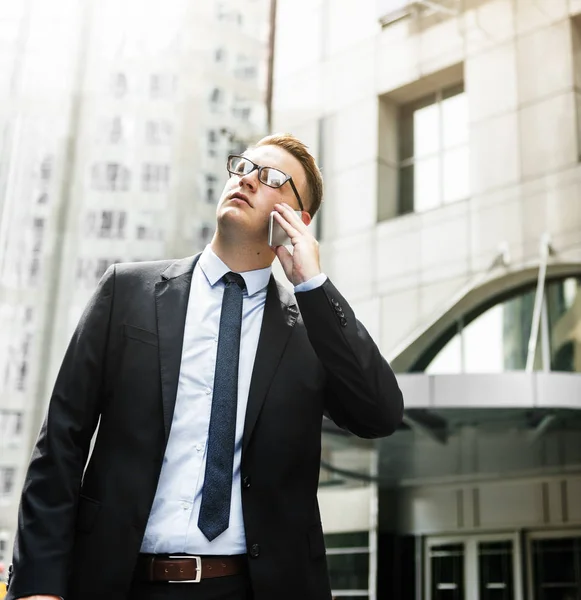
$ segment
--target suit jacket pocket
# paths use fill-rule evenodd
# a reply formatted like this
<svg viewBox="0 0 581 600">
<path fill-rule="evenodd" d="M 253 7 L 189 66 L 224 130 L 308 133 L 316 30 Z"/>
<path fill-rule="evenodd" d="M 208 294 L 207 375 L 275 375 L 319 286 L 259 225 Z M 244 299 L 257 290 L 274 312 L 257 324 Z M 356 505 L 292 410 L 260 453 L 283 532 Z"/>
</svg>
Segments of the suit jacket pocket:
<svg viewBox="0 0 581 600">
<path fill-rule="evenodd" d="M 324 555 L 326 551 L 324 541 L 321 525 L 317 524 L 310 527 L 308 531 L 308 537 L 310 554 L 311 558 L 317 558 Z"/>
<path fill-rule="evenodd" d="M 158 345 L 158 336 L 154 333 L 144 329 L 125 323 L 123 325 L 123 335 L 128 338 L 156 346 Z"/>
<path fill-rule="evenodd" d="M 78 509 L 76 525 L 76 529 L 82 532 L 89 533 L 93 528 L 98 514 L 101 508 L 101 503 L 86 496 L 80 495 Z"/>
</svg>

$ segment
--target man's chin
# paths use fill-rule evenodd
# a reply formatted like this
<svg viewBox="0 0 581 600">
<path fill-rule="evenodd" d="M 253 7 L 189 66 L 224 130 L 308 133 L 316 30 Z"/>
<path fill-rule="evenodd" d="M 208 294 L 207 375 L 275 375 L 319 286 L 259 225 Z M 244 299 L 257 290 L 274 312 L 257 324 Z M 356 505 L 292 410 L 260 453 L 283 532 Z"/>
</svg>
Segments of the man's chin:
<svg viewBox="0 0 581 600">
<path fill-rule="evenodd" d="M 217 217 L 218 228 L 224 235 L 238 238 L 246 241 L 255 243 L 263 241 L 267 242 L 267 229 L 264 227 L 257 228 L 257 224 L 242 210 L 232 210 L 228 207 L 220 212 Z"/>
</svg>

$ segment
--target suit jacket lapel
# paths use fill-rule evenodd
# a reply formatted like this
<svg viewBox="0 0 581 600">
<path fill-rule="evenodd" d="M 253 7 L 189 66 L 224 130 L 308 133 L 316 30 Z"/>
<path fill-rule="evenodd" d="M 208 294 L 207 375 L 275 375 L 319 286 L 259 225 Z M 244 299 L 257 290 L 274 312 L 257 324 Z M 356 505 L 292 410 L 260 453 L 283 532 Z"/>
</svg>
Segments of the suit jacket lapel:
<svg viewBox="0 0 581 600">
<path fill-rule="evenodd" d="M 243 442 L 243 453 L 248 444 L 272 379 L 278 366 L 298 316 L 298 310 L 294 297 L 271 276 L 268 286 L 263 319 L 250 387 L 244 427 Z"/>
<path fill-rule="evenodd" d="M 185 324 L 193 270 L 200 254 L 173 262 L 161 275 L 162 279 L 155 286 L 158 339 L 165 437 L 166 443 L 168 439 L 176 400 L 182 351 Z"/>
</svg>

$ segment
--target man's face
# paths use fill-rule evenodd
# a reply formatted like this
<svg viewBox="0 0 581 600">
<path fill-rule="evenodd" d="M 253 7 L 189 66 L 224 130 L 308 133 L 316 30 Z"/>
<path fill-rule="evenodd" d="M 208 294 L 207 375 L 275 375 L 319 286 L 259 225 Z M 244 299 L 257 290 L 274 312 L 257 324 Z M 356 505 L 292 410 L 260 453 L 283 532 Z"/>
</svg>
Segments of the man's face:
<svg viewBox="0 0 581 600">
<path fill-rule="evenodd" d="M 275 204 L 285 202 L 296 210 L 300 210 L 300 206 L 289 182 L 284 183 L 280 188 L 272 188 L 260 182 L 258 178 L 258 169 L 244 176 L 232 175 L 226 183 L 217 207 L 217 218 L 219 226 L 225 231 L 242 232 L 249 241 L 258 242 L 267 242 L 269 216 Z M 307 196 L 306 175 L 299 161 L 285 150 L 277 146 L 262 146 L 245 151 L 244 155 L 259 166 L 273 167 L 291 176 L 304 203 Z"/>
</svg>

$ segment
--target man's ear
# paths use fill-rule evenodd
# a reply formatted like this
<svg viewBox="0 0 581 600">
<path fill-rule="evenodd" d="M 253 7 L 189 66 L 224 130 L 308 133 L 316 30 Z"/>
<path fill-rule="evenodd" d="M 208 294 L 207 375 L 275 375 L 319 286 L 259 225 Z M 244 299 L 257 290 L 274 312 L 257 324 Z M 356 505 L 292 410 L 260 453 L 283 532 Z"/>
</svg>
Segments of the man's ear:
<svg viewBox="0 0 581 600">
<path fill-rule="evenodd" d="M 306 211 L 302 211 L 301 218 L 304 224 L 308 226 L 311 223 L 312 219 L 311 214 Z"/>
</svg>

